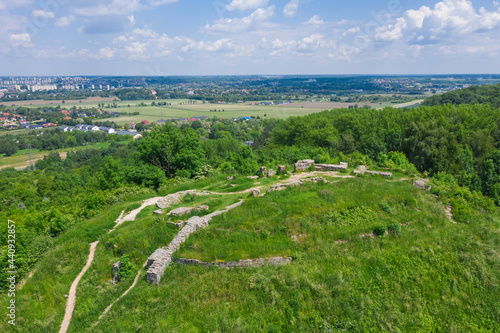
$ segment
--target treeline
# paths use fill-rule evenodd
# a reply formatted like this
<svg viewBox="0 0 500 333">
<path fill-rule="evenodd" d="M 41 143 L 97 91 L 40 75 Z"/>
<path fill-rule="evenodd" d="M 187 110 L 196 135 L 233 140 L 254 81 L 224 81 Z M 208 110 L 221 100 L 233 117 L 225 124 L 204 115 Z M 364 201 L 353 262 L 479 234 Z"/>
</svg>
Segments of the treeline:
<svg viewBox="0 0 500 333">
<path fill-rule="evenodd" d="M 500 111 L 487 105 L 462 105 L 458 106 L 446 105 L 444 106 L 422 107 L 409 110 L 401 110 L 389 108 L 380 111 L 374 110 L 332 110 L 306 116 L 289 118 L 276 126 L 271 133 L 271 142 L 276 146 L 298 146 L 321 147 L 334 154 L 338 152 L 349 154 L 356 152 L 366 155 L 375 160 L 382 159 L 391 151 L 404 153 L 411 163 L 415 165 L 419 171 L 432 175 L 442 171 L 455 176 L 461 185 L 480 191 L 492 197 L 500 205 L 500 168 L 498 167 L 500 142 Z"/>
<path fill-rule="evenodd" d="M 93 132 L 94 131 L 81 132 L 83 131 L 63 132 L 57 128 L 54 130 L 44 130 L 41 134 L 34 131 L 24 135 L 6 135 L 0 137 L 0 154 L 5 154 L 7 157 L 15 154 L 20 150 L 28 149 L 30 144 L 32 149 L 48 151 L 64 148 L 84 146 L 88 144 L 93 144 L 101 142 L 113 142 L 123 138 L 116 135 L 109 135 L 101 131 Z"/>
<path fill-rule="evenodd" d="M 432 96 L 426 99 L 421 105 L 430 106 L 450 104 L 456 105 L 465 104 L 488 104 L 496 108 L 500 107 L 500 84 L 495 85 L 491 85 L 475 86 L 464 89 L 457 90 L 445 93 L 446 94 Z"/>
</svg>

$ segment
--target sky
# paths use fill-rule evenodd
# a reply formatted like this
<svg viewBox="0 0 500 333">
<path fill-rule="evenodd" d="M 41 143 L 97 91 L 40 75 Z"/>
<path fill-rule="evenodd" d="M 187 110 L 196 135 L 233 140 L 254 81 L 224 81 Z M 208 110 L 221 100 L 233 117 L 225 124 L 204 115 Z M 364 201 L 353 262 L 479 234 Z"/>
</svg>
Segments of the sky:
<svg viewBox="0 0 500 333">
<path fill-rule="evenodd" d="M 0 76 L 122 75 L 154 76 L 183 75 L 354 74 L 500 74 L 500 1 L 464 0 L 227 0 L 0 0 Z"/>
</svg>

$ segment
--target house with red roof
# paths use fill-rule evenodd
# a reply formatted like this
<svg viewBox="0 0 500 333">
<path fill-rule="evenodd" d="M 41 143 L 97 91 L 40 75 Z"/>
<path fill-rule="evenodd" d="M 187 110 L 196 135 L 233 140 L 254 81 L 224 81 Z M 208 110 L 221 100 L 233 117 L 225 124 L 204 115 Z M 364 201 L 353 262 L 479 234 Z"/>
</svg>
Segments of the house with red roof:
<svg viewBox="0 0 500 333">
<path fill-rule="evenodd" d="M 141 124 L 146 125 L 150 124 L 150 122 L 146 120 L 145 120 L 141 122 Z"/>
<path fill-rule="evenodd" d="M 188 121 L 192 122 L 198 120 L 195 118 L 192 118 L 188 119 Z"/>
<path fill-rule="evenodd" d="M 69 117 L 65 117 L 64 120 L 70 120 L 73 118 Z"/>
<path fill-rule="evenodd" d="M 135 128 L 136 124 L 135 123 L 131 123 L 130 125 L 130 129 L 131 129 Z"/>
</svg>

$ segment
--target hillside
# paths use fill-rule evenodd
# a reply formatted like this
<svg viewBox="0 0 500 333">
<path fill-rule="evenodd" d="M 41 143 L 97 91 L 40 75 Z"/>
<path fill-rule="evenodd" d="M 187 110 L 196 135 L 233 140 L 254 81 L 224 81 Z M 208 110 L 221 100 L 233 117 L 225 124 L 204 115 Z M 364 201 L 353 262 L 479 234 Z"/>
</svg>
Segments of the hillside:
<svg viewBox="0 0 500 333">
<path fill-rule="evenodd" d="M 140 206 L 140 201 L 151 196 L 134 197 L 110 207 L 83 224 L 72 227 L 57 239 L 55 246 L 42 257 L 17 295 L 18 304 L 16 332 L 57 332 L 64 316 L 67 294 L 73 281 L 88 260 L 90 243 L 98 241 L 93 262 L 79 283 L 74 311 L 68 332 L 113 332 L 136 331 L 142 332 L 169 331 L 194 332 L 202 331 L 241 332 L 315 331 L 319 332 L 404 331 L 500 331 L 499 295 L 500 260 L 498 255 L 500 216 L 491 203 L 478 203 L 470 192 L 460 190 L 444 179 L 432 184 L 431 193 L 417 188 L 402 174 L 396 172 L 390 180 L 376 176 L 353 176 L 343 173 L 305 173 L 279 180 L 275 177 L 252 180 L 245 177 L 230 180 L 220 177 L 209 178 L 172 187 L 170 193 L 185 192 L 168 208 L 208 206 L 208 210 L 185 216 L 203 215 L 222 209 L 243 199 L 242 205 L 212 219 L 207 228 L 195 232 L 181 245 L 174 258 L 196 259 L 206 262 L 224 262 L 280 256 L 292 258 L 288 265 L 230 269 L 184 265 L 171 262 L 158 286 L 148 284 L 143 263 L 159 247 L 167 245 L 179 231 L 166 221 L 179 219 L 154 215 L 155 206 Z M 327 181 L 308 182 L 279 191 L 265 193 L 273 185 L 319 175 Z M 112 264 L 122 260 L 121 280 L 112 284 Z M 137 216 L 113 229 L 114 221 L 129 212 Z M 137 284 L 104 315 L 104 311 L 132 285 L 138 271 Z M 451 198 L 456 207 L 452 221 L 446 217 L 446 206 Z M 470 199 L 460 207 L 456 202 L 456 190 Z M 184 195 L 186 190 L 213 191 L 204 195 Z M 265 196 L 252 197 L 248 191 L 257 187 Z M 0 330 L 10 329 L 4 319 Z"/>
<path fill-rule="evenodd" d="M 427 98 L 421 105 L 430 106 L 450 104 L 456 105 L 465 104 L 488 104 L 496 108 L 500 107 L 500 84 L 493 85 L 473 86 L 468 88 L 451 91 L 440 95 L 435 95 Z"/>
</svg>

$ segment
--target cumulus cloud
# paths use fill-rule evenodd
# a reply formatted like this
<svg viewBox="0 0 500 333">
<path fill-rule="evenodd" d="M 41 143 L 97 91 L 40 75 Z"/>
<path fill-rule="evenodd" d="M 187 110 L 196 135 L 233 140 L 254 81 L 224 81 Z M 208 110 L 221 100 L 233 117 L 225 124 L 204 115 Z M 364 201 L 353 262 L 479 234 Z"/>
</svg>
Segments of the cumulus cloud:
<svg viewBox="0 0 500 333">
<path fill-rule="evenodd" d="M 279 38 L 277 38 L 271 42 L 271 48 L 272 50 L 270 54 L 271 56 L 282 55 L 288 55 L 292 54 L 297 55 L 308 53 L 308 54 L 313 53 L 320 51 L 326 51 L 334 48 L 335 44 L 333 41 L 326 40 L 324 35 L 318 34 L 312 34 L 297 40 L 292 40 L 284 41 Z"/>
<path fill-rule="evenodd" d="M 32 0 L 0 0 L 0 9 L 5 9 L 10 8 L 21 7 L 26 5 L 32 3 Z"/>
<path fill-rule="evenodd" d="M 65 27 L 70 25 L 75 21 L 76 17 L 72 15 L 64 17 L 62 17 L 58 18 L 55 23 L 56 26 L 59 27 Z"/>
<path fill-rule="evenodd" d="M 44 20 L 54 19 L 55 17 L 54 13 L 49 11 L 41 10 L 33 10 L 32 12 L 32 16 L 35 18 L 46 19 Z"/>
<path fill-rule="evenodd" d="M 324 22 L 320 17 L 319 15 L 314 15 L 307 23 L 307 24 L 318 25 L 324 24 Z"/>
<path fill-rule="evenodd" d="M 19 47 L 30 48 L 34 47 L 33 43 L 32 43 L 30 35 L 27 33 L 18 33 L 16 34 L 12 34 L 10 37 L 11 42 L 14 47 L 19 48 Z"/>
<path fill-rule="evenodd" d="M 241 11 L 245 10 L 258 8 L 266 6 L 268 4 L 269 0 L 232 0 L 232 2 L 225 7 L 227 10 L 232 11 L 237 10 Z"/>
<path fill-rule="evenodd" d="M 128 15 L 134 12 L 143 8 L 141 4 L 140 0 L 108 0 L 104 1 L 97 1 L 99 2 L 91 1 L 88 2 L 84 1 L 76 1 L 75 6 L 74 12 L 79 15 L 86 16 L 93 16 L 116 15 Z"/>
<path fill-rule="evenodd" d="M 284 8 L 283 12 L 285 16 L 290 17 L 294 17 L 297 13 L 299 4 L 299 0 L 291 0 Z"/>
<path fill-rule="evenodd" d="M 415 42 L 424 43 L 434 43 L 438 41 L 477 32 L 482 32 L 494 29 L 500 26 L 500 10 L 490 12 L 483 8 L 478 11 L 475 10 L 470 0 L 445 0 L 436 4 L 433 9 L 426 6 L 422 6 L 417 10 L 408 10 L 400 17 L 396 19 L 394 23 L 377 28 L 375 36 L 376 40 L 383 41 L 396 41 L 404 38 L 415 39 Z"/>
<path fill-rule="evenodd" d="M 260 8 L 256 10 L 250 15 L 246 17 L 240 18 L 232 18 L 218 20 L 215 24 L 211 25 L 207 24 L 203 30 L 207 32 L 226 32 L 239 33 L 247 31 L 251 29 L 274 15 L 275 6 L 271 6 L 266 8 Z"/>
</svg>

